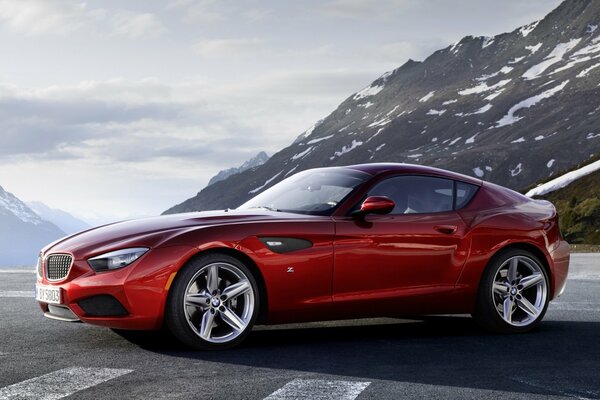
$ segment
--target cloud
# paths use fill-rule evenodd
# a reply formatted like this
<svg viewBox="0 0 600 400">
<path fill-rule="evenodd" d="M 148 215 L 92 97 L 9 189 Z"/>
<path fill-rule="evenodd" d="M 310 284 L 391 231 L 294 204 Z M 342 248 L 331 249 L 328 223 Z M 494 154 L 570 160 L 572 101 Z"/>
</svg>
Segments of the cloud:
<svg viewBox="0 0 600 400">
<path fill-rule="evenodd" d="M 112 34 L 116 36 L 123 36 L 131 38 L 137 38 L 145 36 L 157 36 L 164 32 L 166 29 L 158 18 L 154 14 L 148 13 L 135 13 L 130 11 L 120 10 L 115 13 L 111 18 Z"/>
<path fill-rule="evenodd" d="M 331 16 L 363 20 L 375 18 L 389 18 L 400 10 L 400 8 L 409 3 L 413 3 L 415 0 L 332 0 L 323 5 L 322 11 Z"/>
<path fill-rule="evenodd" d="M 75 32 L 104 36 L 118 36 L 132 38 L 139 38 L 145 36 L 153 37 L 163 33 L 166 29 L 158 17 L 150 13 L 141 13 L 120 9 L 109 10 L 101 8 L 89 8 L 86 3 L 60 0 L 30 0 L 24 1 L 0 0 L 0 19 L 12 32 L 24 34 L 29 36 L 50 35 L 66 36 Z"/>
<path fill-rule="evenodd" d="M 85 3 L 65 2 L 46 0 L 15 1 L 11 0 L 2 0 L 0 3 L 0 19 L 14 32 L 23 33 L 27 35 L 56 34 L 64 35 L 83 28 L 86 26 L 86 20 L 93 19 L 102 16 L 102 10 L 97 10 L 91 12 L 87 10 Z"/>
<path fill-rule="evenodd" d="M 194 47 L 195 51 L 200 55 L 204 57 L 213 57 L 236 56 L 256 51 L 257 47 L 263 43 L 263 40 L 258 38 L 230 38 L 226 39 L 203 39 L 196 43 Z"/>
</svg>

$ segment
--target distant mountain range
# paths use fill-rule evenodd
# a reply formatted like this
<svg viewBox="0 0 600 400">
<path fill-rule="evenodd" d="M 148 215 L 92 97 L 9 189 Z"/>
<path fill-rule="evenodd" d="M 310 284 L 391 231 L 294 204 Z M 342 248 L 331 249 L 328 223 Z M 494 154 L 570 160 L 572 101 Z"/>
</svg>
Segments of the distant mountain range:
<svg viewBox="0 0 600 400">
<path fill-rule="evenodd" d="M 91 225 L 60 209 L 54 209 L 39 201 L 26 202 L 31 209 L 43 219 L 52 223 L 59 227 L 63 231 L 68 234 L 71 234 L 91 228 Z"/>
<path fill-rule="evenodd" d="M 42 247 L 55 240 L 66 235 L 59 227 L 43 219 L 23 202 L 0 186 L 0 267 L 7 266 L 20 266 L 24 265 L 31 266 L 35 265 L 38 254 Z"/>
<path fill-rule="evenodd" d="M 269 159 L 269 155 L 265 152 L 261 151 L 254 157 L 248 160 L 238 167 L 235 167 L 224 170 L 222 170 L 216 175 L 209 180 L 208 186 L 220 181 L 224 180 L 235 174 L 237 174 L 264 164 Z"/>
<path fill-rule="evenodd" d="M 169 213 L 235 207 L 288 176 L 308 168 L 385 161 L 417 163 L 440 167 L 471 175 L 516 189 L 523 189 L 540 180 L 581 163 L 600 151 L 600 28 L 600 0 L 566 0 L 546 17 L 510 32 L 490 37 L 467 36 L 458 42 L 434 53 L 422 62 L 410 60 L 395 70 L 384 74 L 365 88 L 347 98 L 329 115 L 302 134 L 289 146 L 275 154 L 261 166 L 234 174 L 203 189 L 194 197 L 165 211 Z"/>
</svg>

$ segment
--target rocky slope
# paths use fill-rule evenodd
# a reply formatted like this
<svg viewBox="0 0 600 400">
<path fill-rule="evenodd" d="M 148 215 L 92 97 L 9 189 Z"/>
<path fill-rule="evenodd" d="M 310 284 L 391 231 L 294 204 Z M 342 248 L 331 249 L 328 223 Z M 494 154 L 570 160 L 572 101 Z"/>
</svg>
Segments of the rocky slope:
<svg viewBox="0 0 600 400">
<path fill-rule="evenodd" d="M 441 167 L 475 176 L 516 189 L 522 189 L 551 174 L 571 167 L 600 151 L 600 28 L 600 0 L 567 0 L 542 20 L 493 37 L 466 37 L 454 44 L 434 53 L 422 62 L 409 61 L 397 69 L 381 76 L 370 85 L 349 97 L 333 112 L 297 138 L 295 142 L 274 155 L 263 166 L 233 175 L 204 189 L 194 197 L 170 209 L 166 213 L 234 207 L 293 173 L 309 168 L 379 161 L 407 162 Z"/>
</svg>

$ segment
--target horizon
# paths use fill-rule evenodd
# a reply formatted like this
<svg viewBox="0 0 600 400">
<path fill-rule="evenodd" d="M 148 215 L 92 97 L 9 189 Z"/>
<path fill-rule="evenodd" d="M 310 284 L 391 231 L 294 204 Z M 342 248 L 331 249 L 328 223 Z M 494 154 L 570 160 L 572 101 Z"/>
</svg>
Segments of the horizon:
<svg viewBox="0 0 600 400">
<path fill-rule="evenodd" d="M 166 4 L 133 3 L 125 10 L 120 3 L 94 1 L 76 4 L 62 1 L 0 2 L 0 47 L 12 60 L 0 68 L 0 97 L 7 109 L 0 144 L 0 186 L 26 202 L 39 201 L 54 209 L 61 209 L 91 224 L 158 214 L 198 193 L 218 171 L 238 166 L 261 151 L 273 154 L 287 146 L 314 122 L 330 113 L 341 101 L 366 86 L 386 71 L 394 70 L 409 59 L 421 60 L 465 36 L 494 36 L 542 18 L 561 1 L 502 2 L 466 0 L 453 5 L 441 0 L 426 2 L 379 0 L 374 3 L 361 0 L 336 0 L 323 3 L 282 4 L 272 1 L 243 3 L 178 0 Z M 377 10 L 366 14 L 365 7 Z M 460 17 L 460 27 L 452 22 Z"/>
</svg>

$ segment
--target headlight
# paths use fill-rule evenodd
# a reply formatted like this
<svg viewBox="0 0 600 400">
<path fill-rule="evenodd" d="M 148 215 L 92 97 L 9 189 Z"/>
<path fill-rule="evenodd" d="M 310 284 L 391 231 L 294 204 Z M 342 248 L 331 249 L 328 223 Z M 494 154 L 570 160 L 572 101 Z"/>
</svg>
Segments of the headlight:
<svg viewBox="0 0 600 400">
<path fill-rule="evenodd" d="M 119 269 L 132 263 L 139 258 L 149 250 L 148 248 L 138 247 L 140 248 L 132 248 L 124 249 L 107 253 L 88 259 L 88 264 L 96 271 L 103 271 Z"/>
<path fill-rule="evenodd" d="M 38 256 L 36 267 L 37 276 L 41 279 L 43 274 L 42 275 L 43 265 L 43 256 L 41 251 Z"/>
</svg>

